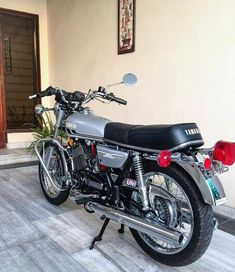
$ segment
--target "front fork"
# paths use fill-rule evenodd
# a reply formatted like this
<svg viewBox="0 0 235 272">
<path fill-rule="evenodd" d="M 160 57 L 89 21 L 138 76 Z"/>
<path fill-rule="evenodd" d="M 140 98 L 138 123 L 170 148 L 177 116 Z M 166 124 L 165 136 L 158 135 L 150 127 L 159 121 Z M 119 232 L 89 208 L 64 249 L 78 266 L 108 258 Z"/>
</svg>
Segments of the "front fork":
<svg viewBox="0 0 235 272">
<path fill-rule="evenodd" d="M 59 110 L 56 120 L 56 123 L 54 127 L 54 132 L 53 139 L 56 140 L 58 136 L 59 132 L 59 129 L 61 125 L 63 119 L 65 115 L 65 112 L 63 110 Z M 49 169 L 49 167 L 51 160 L 54 149 L 54 147 L 50 147 L 49 150 L 48 156 L 46 161 L 45 164 L 47 169 Z"/>
<path fill-rule="evenodd" d="M 53 145 L 57 146 L 61 152 L 62 157 L 65 176 L 67 185 L 71 184 L 71 177 L 66 160 L 65 156 L 65 152 L 67 152 L 67 149 L 65 148 L 56 140 L 58 136 L 60 127 L 65 114 L 63 110 L 59 110 L 55 126 L 55 131 L 53 137 L 54 138 L 48 138 L 39 140 L 36 144 L 35 147 L 35 151 L 38 158 L 48 178 L 48 183 L 50 187 L 51 185 L 57 189 L 57 190 L 62 191 L 66 190 L 68 188 L 61 188 L 56 185 L 53 180 L 50 173 L 49 168 L 54 150 L 55 148 Z M 45 143 L 49 143 L 48 142 L 52 143 L 52 146 L 49 147 L 49 150 L 46 157 L 45 158 L 44 149 L 41 157 L 40 150 L 40 144 L 42 144 L 44 148 Z"/>
</svg>

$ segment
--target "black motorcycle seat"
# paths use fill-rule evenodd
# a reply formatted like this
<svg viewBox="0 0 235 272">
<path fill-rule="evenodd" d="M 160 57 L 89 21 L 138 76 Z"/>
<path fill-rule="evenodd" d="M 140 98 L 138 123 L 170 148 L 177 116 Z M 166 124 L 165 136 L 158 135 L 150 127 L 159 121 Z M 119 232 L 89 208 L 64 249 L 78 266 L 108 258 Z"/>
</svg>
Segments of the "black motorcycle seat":
<svg viewBox="0 0 235 272">
<path fill-rule="evenodd" d="M 204 144 L 202 137 L 198 128 L 195 123 L 189 123 L 162 125 L 133 125 L 122 123 L 114 122 L 110 122 L 105 126 L 104 137 L 105 142 L 110 143 L 116 144 L 121 146 L 130 147 L 137 150 L 153 151 L 166 150 L 174 151 L 182 149 L 190 146 L 194 147 L 198 147 Z"/>
</svg>

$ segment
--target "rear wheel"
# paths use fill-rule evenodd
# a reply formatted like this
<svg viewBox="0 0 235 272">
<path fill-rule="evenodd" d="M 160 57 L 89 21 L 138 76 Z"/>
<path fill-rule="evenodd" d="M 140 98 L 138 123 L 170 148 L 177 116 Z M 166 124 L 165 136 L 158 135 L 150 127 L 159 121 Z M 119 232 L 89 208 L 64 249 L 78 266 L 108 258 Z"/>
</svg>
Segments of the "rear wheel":
<svg viewBox="0 0 235 272">
<path fill-rule="evenodd" d="M 176 165 L 172 165 L 166 168 L 162 168 L 153 163 L 149 163 L 145 168 L 144 178 L 148 188 L 150 205 L 153 210 L 153 214 L 146 219 L 169 228 L 182 232 L 184 238 L 179 245 L 170 244 L 138 231 L 131 229 L 132 234 L 139 245 L 146 253 L 156 260 L 162 263 L 173 266 L 182 266 L 187 265 L 195 261 L 202 256 L 208 247 L 212 237 L 214 225 L 212 209 L 210 205 L 205 204 L 198 189 L 191 177 Z M 137 202 L 141 202 L 139 193 L 133 191 L 132 199 Z M 130 204 L 130 210 L 139 216 L 142 216 L 137 208 Z"/>
<path fill-rule="evenodd" d="M 62 156 L 57 146 L 53 145 L 54 144 L 47 143 L 43 149 L 43 153 L 42 155 L 44 159 L 44 163 L 51 157 L 49 165 L 48 164 L 48 169 L 53 181 L 56 185 L 57 187 L 62 188 L 62 190 L 58 190 L 55 186 L 53 186 L 47 176 L 41 164 L 40 162 L 39 164 L 39 177 L 42 190 L 46 198 L 51 204 L 55 205 L 59 205 L 65 202 L 69 196 L 70 192 L 70 186 L 67 186 L 65 182 L 64 174 L 64 165 L 63 161 Z"/>
</svg>

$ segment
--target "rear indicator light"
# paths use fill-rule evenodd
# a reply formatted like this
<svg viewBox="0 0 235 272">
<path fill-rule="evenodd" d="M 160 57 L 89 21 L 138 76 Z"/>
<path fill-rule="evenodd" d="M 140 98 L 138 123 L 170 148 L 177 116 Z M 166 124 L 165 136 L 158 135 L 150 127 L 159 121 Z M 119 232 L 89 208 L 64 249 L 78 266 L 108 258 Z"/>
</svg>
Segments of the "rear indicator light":
<svg viewBox="0 0 235 272">
<path fill-rule="evenodd" d="M 204 163 L 204 169 L 205 167 L 206 171 L 210 171 L 212 167 L 212 163 L 211 159 L 207 158 L 205 158 L 203 165 Z"/>
<path fill-rule="evenodd" d="M 74 139 L 70 138 L 68 140 L 68 145 L 71 146 L 73 145 L 73 140 Z"/>
<path fill-rule="evenodd" d="M 157 163 L 158 163 L 160 167 L 168 167 L 170 165 L 171 161 L 171 153 L 169 151 L 165 150 L 163 151 L 161 151 L 157 157 Z"/>
<path fill-rule="evenodd" d="M 235 161 L 235 143 L 228 142 L 224 141 L 220 141 L 218 142 L 217 142 L 214 148 L 213 155 L 213 159 L 219 161 L 220 161 L 225 165 L 232 165 Z"/>
</svg>

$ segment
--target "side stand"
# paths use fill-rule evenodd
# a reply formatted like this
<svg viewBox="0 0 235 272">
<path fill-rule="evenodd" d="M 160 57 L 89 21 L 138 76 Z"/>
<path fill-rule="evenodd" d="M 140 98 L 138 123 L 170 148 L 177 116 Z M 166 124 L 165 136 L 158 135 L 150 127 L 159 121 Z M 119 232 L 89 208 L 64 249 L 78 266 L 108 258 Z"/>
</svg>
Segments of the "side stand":
<svg viewBox="0 0 235 272">
<path fill-rule="evenodd" d="M 99 235 L 94 238 L 90 246 L 90 250 L 92 250 L 94 247 L 95 243 L 102 240 L 102 237 L 107 226 L 110 220 L 109 218 L 106 218 L 101 229 Z"/>
<path fill-rule="evenodd" d="M 123 232 L 124 234 L 124 224 L 121 224 L 121 228 L 117 230 L 119 231 L 118 232 L 122 234 Z"/>
</svg>

